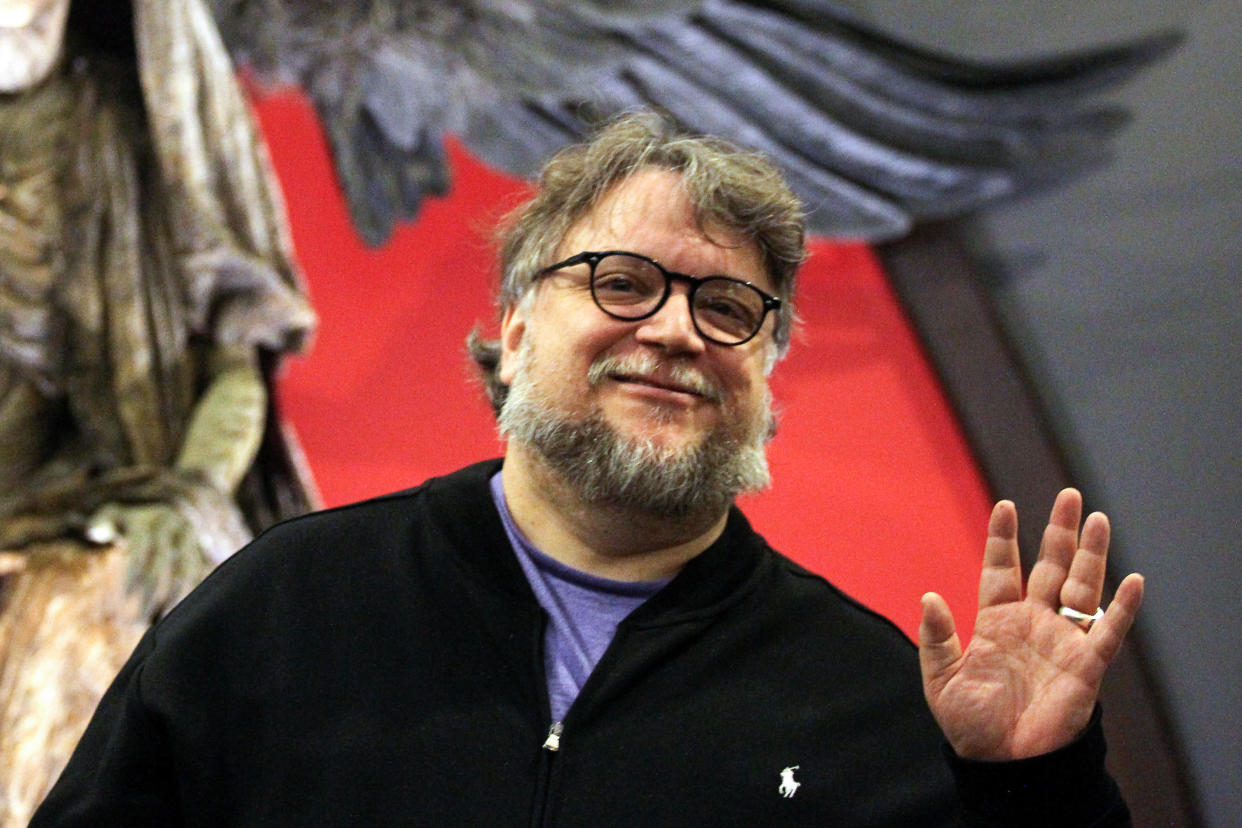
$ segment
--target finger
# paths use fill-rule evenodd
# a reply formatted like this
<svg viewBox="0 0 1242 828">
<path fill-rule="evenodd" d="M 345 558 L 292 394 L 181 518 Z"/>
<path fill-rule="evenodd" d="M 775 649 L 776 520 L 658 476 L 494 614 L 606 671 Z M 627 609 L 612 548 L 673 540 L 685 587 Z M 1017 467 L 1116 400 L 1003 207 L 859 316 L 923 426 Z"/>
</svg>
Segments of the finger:
<svg viewBox="0 0 1242 828">
<path fill-rule="evenodd" d="M 1028 597 L 1053 609 L 1060 605 L 1060 590 L 1066 579 L 1078 545 L 1078 533 L 1082 507 L 1082 495 L 1074 488 L 1065 488 L 1058 494 L 1042 537 L 1039 556 L 1028 581 Z"/>
<path fill-rule="evenodd" d="M 1015 506 L 1011 501 L 1003 500 L 995 505 L 990 517 L 979 586 L 979 609 L 999 604 L 1021 600 L 1022 577 L 1017 537 L 1017 515 Z"/>
<path fill-rule="evenodd" d="M 1143 599 L 1145 584 L 1143 576 L 1133 572 L 1121 582 L 1112 601 L 1101 619 L 1093 625 L 1087 635 L 1102 663 L 1102 668 L 1107 666 L 1115 656 L 1134 621 Z"/>
<path fill-rule="evenodd" d="M 1100 604 L 1105 576 L 1110 533 L 1108 517 L 1098 511 L 1088 516 L 1084 524 L 1078 550 L 1074 557 L 1066 580 L 1061 588 L 1059 598 L 1060 604 L 1085 613 L 1093 613 Z"/>
<path fill-rule="evenodd" d="M 930 700 L 936 696 L 941 688 L 954 671 L 954 667 L 962 657 L 962 647 L 955 628 L 955 623 L 947 602 L 938 594 L 930 592 L 922 596 L 922 613 L 919 631 L 919 657 L 925 693 Z"/>
</svg>

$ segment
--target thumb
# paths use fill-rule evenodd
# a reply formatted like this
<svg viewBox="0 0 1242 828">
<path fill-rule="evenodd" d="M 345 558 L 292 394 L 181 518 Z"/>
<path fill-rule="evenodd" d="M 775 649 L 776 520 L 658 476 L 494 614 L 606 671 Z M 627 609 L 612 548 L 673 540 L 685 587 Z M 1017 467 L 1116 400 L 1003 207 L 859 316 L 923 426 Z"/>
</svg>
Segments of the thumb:
<svg viewBox="0 0 1242 828">
<path fill-rule="evenodd" d="M 950 677 L 954 666 L 962 656 L 962 649 L 952 614 L 945 599 L 932 591 L 922 596 L 922 615 L 919 630 L 919 657 L 925 693 L 931 698 Z"/>
</svg>

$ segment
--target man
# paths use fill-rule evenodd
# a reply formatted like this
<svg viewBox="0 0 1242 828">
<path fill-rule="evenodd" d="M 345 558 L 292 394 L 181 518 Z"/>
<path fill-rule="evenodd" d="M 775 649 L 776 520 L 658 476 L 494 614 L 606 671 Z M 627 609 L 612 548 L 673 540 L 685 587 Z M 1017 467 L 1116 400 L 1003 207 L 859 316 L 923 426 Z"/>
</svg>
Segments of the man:
<svg viewBox="0 0 1242 828">
<path fill-rule="evenodd" d="M 766 378 L 789 340 L 794 272 L 804 253 L 799 205 L 768 162 L 713 140 L 679 137 L 654 116 L 634 114 L 550 162 L 536 195 L 509 221 L 503 241 L 500 342 L 472 342 L 508 440 L 504 461 L 483 462 L 405 492 L 283 523 L 224 564 L 145 638 L 106 696 L 70 765 L 32 824 L 233 824 L 896 825 L 1115 825 L 1129 822 L 1125 806 L 1106 773 L 1095 699 L 1100 680 L 1141 602 L 1141 578 L 1127 578 L 1102 619 L 1089 621 L 1100 600 L 1109 525 L 1102 515 L 1089 516 L 1079 533 L 1081 499 L 1071 490 L 1059 496 L 1025 599 L 1018 565 L 1013 504 L 998 503 L 990 522 L 976 636 L 963 652 L 942 598 L 925 597 L 920 656 L 896 628 L 770 549 L 731 502 L 766 483 L 764 444 L 773 432 Z"/>
</svg>

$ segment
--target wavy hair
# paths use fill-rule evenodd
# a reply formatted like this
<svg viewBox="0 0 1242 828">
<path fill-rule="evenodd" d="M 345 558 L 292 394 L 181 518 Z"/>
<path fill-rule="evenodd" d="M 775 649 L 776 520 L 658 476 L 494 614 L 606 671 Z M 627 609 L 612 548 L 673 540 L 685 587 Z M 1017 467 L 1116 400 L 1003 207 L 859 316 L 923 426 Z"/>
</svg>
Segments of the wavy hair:
<svg viewBox="0 0 1242 828">
<path fill-rule="evenodd" d="M 604 125 L 591 140 L 563 149 L 544 166 L 535 194 L 503 218 L 498 232 L 501 278 L 498 302 L 501 313 L 525 298 L 540 271 L 551 262 L 566 235 L 612 188 L 644 168 L 668 169 L 680 174 L 700 228 L 719 227 L 759 247 L 766 272 L 782 302 L 773 335 L 778 357 L 788 346 L 794 316 L 792 302 L 796 270 L 806 257 L 804 208 L 778 168 L 765 156 L 720 138 L 684 134 L 666 117 L 649 110 L 625 113 Z M 466 344 L 480 371 L 493 408 L 498 412 L 508 389 L 497 377 L 501 349 L 499 341 L 482 339 L 475 328 Z"/>
</svg>

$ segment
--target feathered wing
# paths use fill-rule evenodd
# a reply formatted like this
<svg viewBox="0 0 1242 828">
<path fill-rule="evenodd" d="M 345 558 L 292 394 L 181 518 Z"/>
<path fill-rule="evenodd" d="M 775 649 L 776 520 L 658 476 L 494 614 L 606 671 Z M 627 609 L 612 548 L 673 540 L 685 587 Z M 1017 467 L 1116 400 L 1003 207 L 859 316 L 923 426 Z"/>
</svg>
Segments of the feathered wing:
<svg viewBox="0 0 1242 828">
<path fill-rule="evenodd" d="M 827 0 L 629 0 L 625 2 L 549 0 L 362 0 L 212 0 L 223 33 L 238 59 L 271 80 L 296 84 L 308 91 L 322 119 L 356 227 L 369 244 L 382 244 L 396 222 L 414 216 L 424 195 L 443 192 L 449 184 L 443 137 L 455 133 L 481 158 L 513 174 L 529 176 L 556 150 L 585 134 L 597 119 L 637 105 L 660 108 L 691 130 L 723 135 L 773 155 L 811 211 L 810 226 L 821 233 L 876 241 L 899 236 L 920 219 L 944 218 L 1078 172 L 1104 159 L 1106 139 L 1124 123 L 1124 113 L 1099 102 L 1095 94 L 1122 81 L 1175 45 L 1181 36 L 1170 32 L 1090 51 L 1004 64 L 964 61 L 911 46 L 877 32 Z"/>
</svg>

